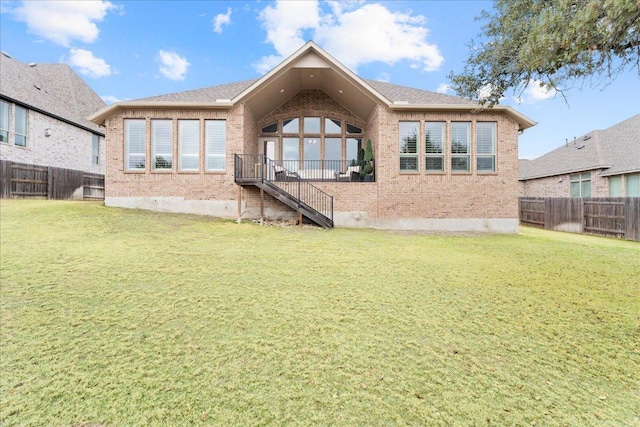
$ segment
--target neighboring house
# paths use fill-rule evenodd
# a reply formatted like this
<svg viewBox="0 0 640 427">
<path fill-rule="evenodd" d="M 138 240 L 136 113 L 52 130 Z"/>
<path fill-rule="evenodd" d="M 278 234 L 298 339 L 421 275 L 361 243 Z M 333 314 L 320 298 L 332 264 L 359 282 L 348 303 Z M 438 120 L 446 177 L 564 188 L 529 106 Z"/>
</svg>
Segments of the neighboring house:
<svg viewBox="0 0 640 427">
<path fill-rule="evenodd" d="M 524 197 L 640 197 L 640 113 L 605 130 L 595 130 L 575 139 L 552 151 L 534 160 L 520 160 L 520 195 Z"/>
<path fill-rule="evenodd" d="M 90 117 L 95 123 L 106 126 L 107 163 L 105 204 L 113 206 L 196 213 L 229 218 L 285 218 L 301 214 L 326 227 L 336 226 L 463 231 L 468 230 L 518 232 L 518 134 L 536 123 L 505 105 L 478 112 L 478 105 L 456 97 L 360 78 L 311 41 L 299 50 L 261 78 L 190 91 L 114 104 Z M 358 153 L 367 146 L 368 139 L 372 141 L 374 173 L 368 175 Z"/>
<path fill-rule="evenodd" d="M 106 106 L 100 97 L 66 64 L 25 64 L 2 52 L 0 56 L 0 160 L 43 166 L 77 170 L 92 173 L 103 174 L 105 166 L 104 128 L 88 120 L 87 117 Z"/>
</svg>

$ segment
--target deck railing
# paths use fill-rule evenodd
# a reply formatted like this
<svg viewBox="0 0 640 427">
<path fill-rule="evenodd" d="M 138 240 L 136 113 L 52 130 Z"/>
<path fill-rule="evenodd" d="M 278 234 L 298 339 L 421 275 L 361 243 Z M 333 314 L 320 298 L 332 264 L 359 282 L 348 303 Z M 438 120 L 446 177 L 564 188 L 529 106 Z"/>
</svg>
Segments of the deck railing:
<svg viewBox="0 0 640 427">
<path fill-rule="evenodd" d="M 283 166 L 281 162 L 277 162 L 262 155 L 256 155 L 246 154 L 240 155 L 236 154 L 234 158 L 234 173 L 236 182 L 246 182 L 257 181 L 269 183 L 296 199 L 298 204 L 298 208 L 304 205 L 320 213 L 333 221 L 333 197 L 310 183 L 308 179 L 303 179 L 298 172 L 294 171 Z"/>
</svg>

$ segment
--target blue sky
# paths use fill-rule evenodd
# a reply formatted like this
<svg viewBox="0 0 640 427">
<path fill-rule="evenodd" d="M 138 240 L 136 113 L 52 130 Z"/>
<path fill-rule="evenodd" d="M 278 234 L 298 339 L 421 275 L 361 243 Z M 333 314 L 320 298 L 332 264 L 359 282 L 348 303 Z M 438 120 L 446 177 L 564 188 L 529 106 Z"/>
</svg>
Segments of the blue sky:
<svg viewBox="0 0 640 427">
<path fill-rule="evenodd" d="M 305 1 L 272 2 L 258 1 L 73 1 L 65 2 L 0 0 L 0 50 L 25 63 L 67 62 L 108 103 L 188 90 L 259 77 L 309 40 L 313 40 L 361 77 L 433 91 L 454 94 L 447 86 L 449 71 L 461 71 L 468 52 L 468 43 L 480 34 L 482 22 L 474 19 L 481 11 L 493 7 L 490 1 L 459 1 L 327 2 Z M 637 69 L 629 69 L 606 86 L 600 81 L 580 83 L 566 93 L 567 99 L 537 90 L 535 85 L 523 93 L 507 93 L 502 103 L 513 107 L 539 123 L 520 136 L 519 156 L 523 158 L 534 158 L 592 130 L 607 128 L 640 112 L 640 80 Z"/>
</svg>

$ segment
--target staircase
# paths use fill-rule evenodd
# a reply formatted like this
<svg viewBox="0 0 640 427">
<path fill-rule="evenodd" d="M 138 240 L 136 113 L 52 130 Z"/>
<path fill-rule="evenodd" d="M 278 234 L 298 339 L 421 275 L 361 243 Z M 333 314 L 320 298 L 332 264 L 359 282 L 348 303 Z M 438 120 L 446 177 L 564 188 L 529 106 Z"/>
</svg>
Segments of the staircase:
<svg viewBox="0 0 640 427">
<path fill-rule="evenodd" d="M 263 155 L 236 155 L 234 157 L 234 179 L 237 184 L 243 186 L 255 186 L 320 226 L 327 228 L 333 228 L 333 197 L 301 178 L 295 172 L 290 171 Z"/>
</svg>

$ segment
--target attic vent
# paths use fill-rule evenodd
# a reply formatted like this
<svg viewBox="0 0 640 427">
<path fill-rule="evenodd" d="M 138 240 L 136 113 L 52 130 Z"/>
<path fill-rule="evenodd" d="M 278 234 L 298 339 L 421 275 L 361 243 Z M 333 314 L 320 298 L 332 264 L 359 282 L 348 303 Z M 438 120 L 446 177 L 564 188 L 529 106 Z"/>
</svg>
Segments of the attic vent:
<svg viewBox="0 0 640 427">
<path fill-rule="evenodd" d="M 578 144 L 575 148 L 579 150 L 580 149 L 584 148 L 586 146 L 582 144 L 579 145 Z"/>
<path fill-rule="evenodd" d="M 27 65 L 30 67 L 35 67 L 37 64 L 38 63 L 32 62 Z"/>
<path fill-rule="evenodd" d="M 589 135 L 585 135 L 583 139 L 585 141 L 591 138 L 591 136 Z"/>
<path fill-rule="evenodd" d="M 41 86 L 36 84 L 34 84 L 34 87 L 39 90 L 41 90 Z"/>
<path fill-rule="evenodd" d="M 11 54 L 10 56 L 7 52 L 3 51 L 0 51 L 1 54 L 8 58 L 11 58 Z"/>
</svg>

